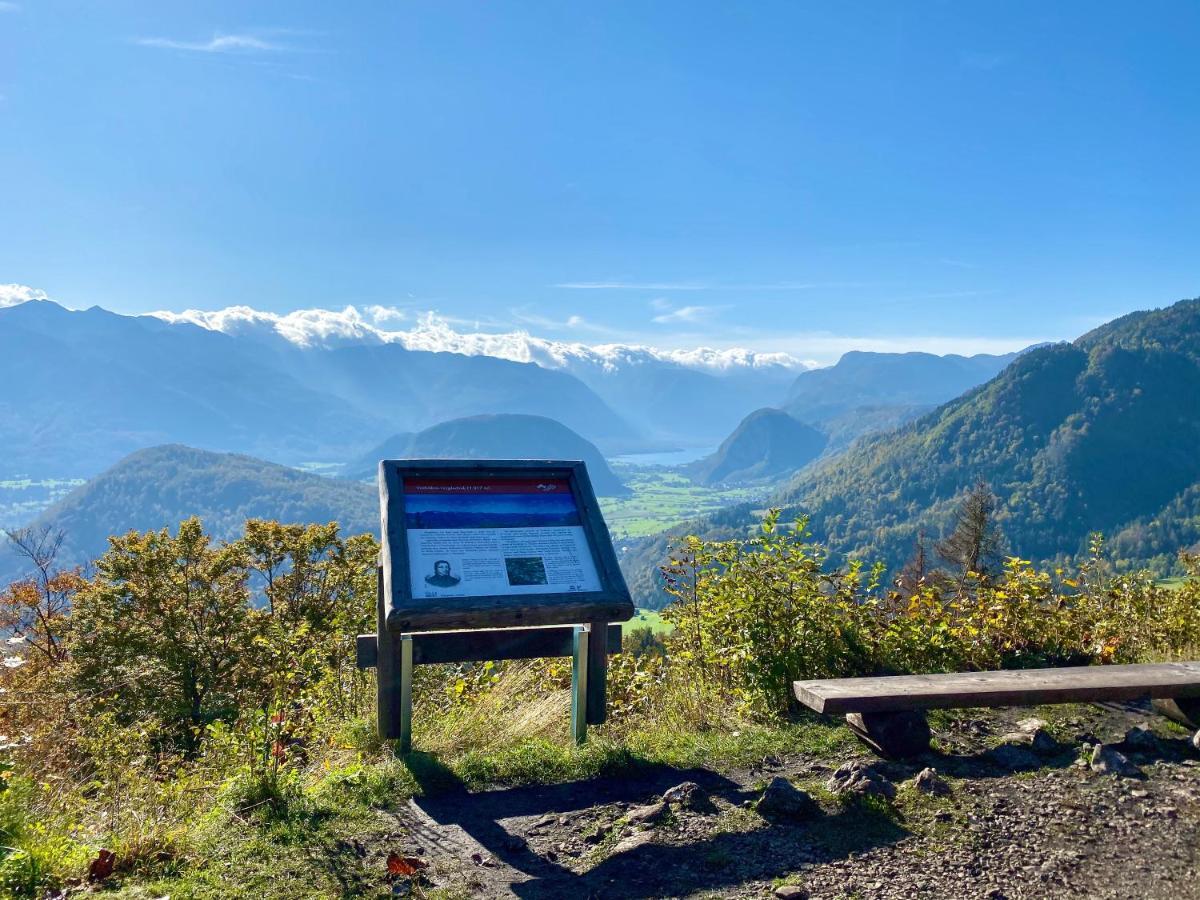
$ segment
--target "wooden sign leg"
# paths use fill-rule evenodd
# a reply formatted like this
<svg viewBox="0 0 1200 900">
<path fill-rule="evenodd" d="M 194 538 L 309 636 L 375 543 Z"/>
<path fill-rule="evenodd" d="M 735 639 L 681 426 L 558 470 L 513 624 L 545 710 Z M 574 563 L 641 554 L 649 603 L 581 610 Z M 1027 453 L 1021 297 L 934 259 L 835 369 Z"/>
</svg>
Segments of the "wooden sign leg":
<svg viewBox="0 0 1200 900">
<path fill-rule="evenodd" d="M 401 754 L 411 753 L 412 737 L 412 720 L 413 656 L 413 635 L 401 635 L 399 642 L 400 656 L 399 663 L 399 749 Z"/>
<path fill-rule="evenodd" d="M 380 738 L 392 740 L 400 737 L 401 715 L 399 648 L 397 639 L 386 627 L 382 569 L 379 568 L 377 583 L 377 631 L 376 635 L 377 713 L 377 726 Z"/>
<path fill-rule="evenodd" d="M 587 725 L 600 725 L 606 721 L 607 713 L 608 622 L 591 622 L 587 656 L 586 721 Z"/>
<path fill-rule="evenodd" d="M 572 691 L 571 716 L 571 737 L 576 744 L 581 744 L 586 740 L 589 655 L 589 634 L 587 626 L 574 626 L 573 641 Z"/>
</svg>

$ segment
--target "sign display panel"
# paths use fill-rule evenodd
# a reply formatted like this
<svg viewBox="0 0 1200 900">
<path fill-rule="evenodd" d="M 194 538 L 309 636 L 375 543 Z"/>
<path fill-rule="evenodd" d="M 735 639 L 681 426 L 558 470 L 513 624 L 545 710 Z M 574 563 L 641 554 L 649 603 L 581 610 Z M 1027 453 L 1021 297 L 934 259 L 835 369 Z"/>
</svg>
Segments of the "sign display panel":
<svg viewBox="0 0 1200 900">
<path fill-rule="evenodd" d="M 570 594 L 601 591 L 602 584 L 583 524 L 581 510 L 568 478 L 543 476 L 491 478 L 475 477 L 465 471 L 462 476 L 405 478 L 403 485 L 404 523 L 407 542 L 411 597 L 418 598 L 489 597 L 546 594 Z"/>
<path fill-rule="evenodd" d="M 626 621 L 633 615 L 633 606 L 584 463 L 579 461 L 430 459 L 381 460 L 379 471 L 382 543 L 380 557 L 382 610 L 388 630 L 401 633 L 425 631 Z"/>
</svg>

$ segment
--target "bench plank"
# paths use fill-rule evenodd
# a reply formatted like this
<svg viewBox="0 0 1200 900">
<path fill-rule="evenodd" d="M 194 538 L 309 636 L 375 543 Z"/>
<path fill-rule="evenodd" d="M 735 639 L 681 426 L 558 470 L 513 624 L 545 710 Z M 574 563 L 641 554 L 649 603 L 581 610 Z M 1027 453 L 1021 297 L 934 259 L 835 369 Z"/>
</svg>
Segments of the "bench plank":
<svg viewBox="0 0 1200 900">
<path fill-rule="evenodd" d="M 1177 662 L 1169 663 L 1091 666 L 964 673 L 847 678 L 800 681 L 792 683 L 797 700 L 818 712 L 832 714 L 965 707 L 1011 706 L 1151 698 L 1200 697 L 1200 662 Z"/>
</svg>

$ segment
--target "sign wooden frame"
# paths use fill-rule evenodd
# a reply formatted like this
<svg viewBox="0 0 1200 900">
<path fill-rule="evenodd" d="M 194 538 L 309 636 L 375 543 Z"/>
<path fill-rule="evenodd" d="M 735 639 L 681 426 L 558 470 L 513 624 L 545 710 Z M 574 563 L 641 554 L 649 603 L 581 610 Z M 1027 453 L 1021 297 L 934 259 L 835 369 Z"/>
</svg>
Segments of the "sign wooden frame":
<svg viewBox="0 0 1200 900">
<path fill-rule="evenodd" d="M 635 611 L 583 461 L 405 459 L 380 461 L 378 481 L 381 507 L 383 623 L 388 631 L 396 634 L 436 630 L 552 625 L 592 622 L 627 621 Z M 479 479 L 514 479 L 555 478 L 568 480 L 601 586 L 599 591 L 464 597 L 413 598 L 404 512 L 404 482 L 411 478 L 450 478 L 458 476 Z"/>
</svg>

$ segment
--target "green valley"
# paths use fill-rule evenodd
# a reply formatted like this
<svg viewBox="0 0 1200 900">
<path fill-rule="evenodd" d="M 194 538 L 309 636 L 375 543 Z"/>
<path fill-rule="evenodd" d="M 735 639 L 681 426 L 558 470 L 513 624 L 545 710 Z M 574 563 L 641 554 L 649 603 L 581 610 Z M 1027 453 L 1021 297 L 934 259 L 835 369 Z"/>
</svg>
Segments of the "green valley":
<svg viewBox="0 0 1200 900">
<path fill-rule="evenodd" d="M 736 503 L 752 502 L 766 495 L 765 488 L 708 488 L 694 483 L 678 472 L 665 468 L 646 468 L 617 464 L 613 468 L 633 493 L 628 498 L 602 497 L 599 503 L 614 539 L 632 539 L 654 536 L 686 521 L 715 511 Z"/>
</svg>

